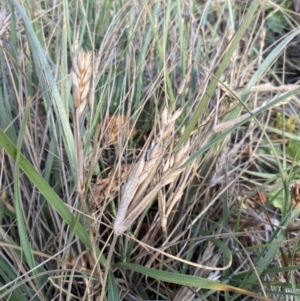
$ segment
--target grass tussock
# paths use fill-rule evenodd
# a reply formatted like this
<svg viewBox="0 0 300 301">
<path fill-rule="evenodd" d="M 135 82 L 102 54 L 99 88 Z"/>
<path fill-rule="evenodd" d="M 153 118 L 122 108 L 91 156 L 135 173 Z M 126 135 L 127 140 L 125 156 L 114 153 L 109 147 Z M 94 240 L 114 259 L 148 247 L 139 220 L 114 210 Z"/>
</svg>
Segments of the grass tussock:
<svg viewBox="0 0 300 301">
<path fill-rule="evenodd" d="M 125 1 L 93 1 L 9 1 L 0 5 L 0 296 L 1 300 L 279 300 L 297 300 L 300 291 L 299 262 L 299 131 L 299 60 L 300 8 L 297 1 Z"/>
</svg>

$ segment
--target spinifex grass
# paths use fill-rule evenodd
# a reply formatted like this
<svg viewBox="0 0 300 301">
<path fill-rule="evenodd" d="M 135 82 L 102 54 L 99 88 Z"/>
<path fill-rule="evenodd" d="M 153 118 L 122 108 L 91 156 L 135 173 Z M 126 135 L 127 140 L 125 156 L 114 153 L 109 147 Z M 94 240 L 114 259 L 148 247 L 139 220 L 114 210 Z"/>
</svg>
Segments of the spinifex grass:
<svg viewBox="0 0 300 301">
<path fill-rule="evenodd" d="M 105 300 L 162 300 L 223 299 L 274 300 L 283 295 L 286 301 L 298 296 L 300 278 L 297 272 L 298 244 L 293 222 L 297 225 L 297 211 L 291 212 L 289 184 L 299 173 L 298 163 L 292 161 L 285 150 L 291 136 L 297 139 L 300 128 L 296 123 L 293 133 L 285 133 L 285 115 L 299 121 L 297 73 L 299 29 L 294 1 L 284 7 L 270 1 L 147 1 L 141 0 L 107 1 L 62 1 L 54 5 L 51 1 L 23 1 L 0 4 L 0 184 L 0 232 L 3 239 L 0 243 L 0 299 L 21 300 Z M 280 210 L 273 207 L 270 191 L 276 191 L 284 202 Z M 282 118 L 281 129 L 276 128 L 276 116 L 280 109 Z"/>
</svg>

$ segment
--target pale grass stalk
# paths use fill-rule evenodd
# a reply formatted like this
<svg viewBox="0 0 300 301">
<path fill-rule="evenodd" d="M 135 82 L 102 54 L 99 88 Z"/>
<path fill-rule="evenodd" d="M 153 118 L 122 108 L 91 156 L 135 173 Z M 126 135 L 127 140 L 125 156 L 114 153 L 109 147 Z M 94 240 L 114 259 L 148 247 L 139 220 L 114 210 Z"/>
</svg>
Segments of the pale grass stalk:
<svg viewBox="0 0 300 301">
<path fill-rule="evenodd" d="M 76 158 L 77 160 L 76 165 L 78 178 L 77 183 L 77 189 L 83 211 L 85 214 L 85 218 L 86 226 L 89 230 L 90 241 L 93 242 L 93 232 L 90 226 L 90 220 L 88 216 L 88 211 L 85 200 L 85 177 L 86 179 L 84 160 L 84 147 L 81 136 L 80 129 L 80 122 L 83 117 L 83 114 L 87 106 L 87 100 L 90 89 L 90 85 L 92 74 L 92 52 L 86 52 L 81 49 L 78 54 L 74 55 L 72 67 L 72 81 L 73 99 L 75 112 L 74 117 L 74 131 L 76 150 Z M 86 254 L 89 258 L 89 262 L 95 262 L 95 268 L 100 269 L 95 253 L 93 251 L 94 256 L 90 254 Z M 90 290 L 90 280 L 86 279 L 86 283 L 88 299 L 90 299 L 92 294 Z M 84 264 L 83 259 L 81 264 Z"/>
<path fill-rule="evenodd" d="M 270 83 L 267 83 L 255 86 L 251 87 L 250 93 L 256 93 L 261 92 L 259 93 L 268 92 L 275 92 L 277 91 L 282 93 L 291 91 L 299 87 L 299 85 L 291 84 L 285 85 L 275 86 Z M 235 94 L 239 97 L 243 94 L 245 87 L 234 89 L 227 87 L 227 83 L 219 83 L 218 86 L 221 90 L 230 95 L 232 93 L 229 91 L 234 91 Z"/>
<path fill-rule="evenodd" d="M 132 235 L 128 236 L 133 240 L 139 244 L 140 244 L 146 249 L 152 250 L 174 260 L 181 262 L 188 265 L 193 266 L 197 268 L 201 268 L 203 269 L 215 271 L 215 270 L 222 271 L 226 270 L 227 269 L 231 266 L 232 262 L 232 256 L 226 266 L 221 267 L 209 266 L 204 265 L 197 263 L 192 262 L 181 258 L 179 256 L 175 256 L 163 251 L 158 248 L 152 246 L 143 242 L 141 242 Z"/>
<path fill-rule="evenodd" d="M 199 34 L 198 30 L 196 32 L 195 29 L 195 19 L 193 15 L 191 13 L 192 9 L 191 8 L 191 2 L 184 8 L 186 8 L 186 12 L 185 13 L 188 17 L 186 21 L 190 22 L 191 29 L 190 42 L 190 46 L 187 53 L 186 58 L 187 56 L 186 69 L 186 74 L 179 87 L 177 91 L 177 96 L 183 95 L 181 94 L 184 93 L 182 92 L 187 93 L 188 89 L 192 76 L 193 65 L 194 57 L 195 45 L 198 40 Z M 199 29 L 200 27 L 197 28 Z"/>
<path fill-rule="evenodd" d="M 92 73 L 92 52 L 85 52 L 84 50 L 80 50 L 78 54 L 74 55 L 72 67 L 72 79 L 73 99 L 75 111 L 74 122 L 75 139 L 77 155 L 77 167 L 78 179 L 77 188 L 79 193 L 82 194 L 84 193 L 84 168 L 83 147 L 81 138 L 80 127 L 80 119 L 87 105 L 87 97 L 90 90 L 90 84 Z"/>
<path fill-rule="evenodd" d="M 86 186 L 89 187 L 90 185 L 95 164 L 96 164 L 97 155 L 99 147 L 99 140 L 101 129 L 100 125 L 98 124 L 95 129 L 93 144 L 93 149 L 91 158 L 89 167 L 89 171 L 87 177 Z"/>
<path fill-rule="evenodd" d="M 176 184 L 172 183 L 170 189 L 168 190 L 172 191 L 173 185 L 177 185 L 178 188 L 166 199 L 164 197 L 164 201 L 167 203 L 162 207 L 166 209 L 165 210 L 160 212 L 161 225 L 165 239 L 166 241 L 168 236 L 167 225 L 168 219 L 171 214 L 173 211 L 175 206 L 181 198 L 186 188 L 186 184 L 190 178 L 190 174 L 192 169 L 193 169 L 193 166 L 191 165 L 184 170 L 181 182 Z"/>
<path fill-rule="evenodd" d="M 159 211 L 161 226 L 163 232 L 164 238 L 165 240 L 167 237 L 167 225 L 166 210 L 166 196 L 165 194 L 161 189 L 158 194 L 158 201 Z"/>
</svg>

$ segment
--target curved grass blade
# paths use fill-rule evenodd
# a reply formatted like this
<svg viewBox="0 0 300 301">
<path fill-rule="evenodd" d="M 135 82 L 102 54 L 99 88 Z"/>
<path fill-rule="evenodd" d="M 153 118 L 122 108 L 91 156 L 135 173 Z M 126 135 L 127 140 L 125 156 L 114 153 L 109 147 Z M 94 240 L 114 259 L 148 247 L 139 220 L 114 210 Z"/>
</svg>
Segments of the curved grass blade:
<svg viewBox="0 0 300 301">
<path fill-rule="evenodd" d="M 154 269 L 145 267 L 137 264 L 125 263 L 119 263 L 114 265 L 122 269 L 126 269 L 137 272 L 157 280 L 163 281 L 176 284 L 183 285 L 191 287 L 196 287 L 210 290 L 221 291 L 228 291 L 246 295 L 262 300 L 266 300 L 270 301 L 274 299 L 265 297 L 249 291 L 235 287 L 215 281 L 209 279 L 193 276 L 186 275 L 164 271 Z"/>
</svg>

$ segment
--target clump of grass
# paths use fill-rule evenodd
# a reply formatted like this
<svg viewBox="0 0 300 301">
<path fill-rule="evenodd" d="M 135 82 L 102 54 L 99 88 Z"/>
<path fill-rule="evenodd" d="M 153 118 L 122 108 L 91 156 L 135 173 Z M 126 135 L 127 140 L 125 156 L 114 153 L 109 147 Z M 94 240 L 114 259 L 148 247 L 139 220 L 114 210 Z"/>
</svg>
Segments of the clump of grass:
<svg viewBox="0 0 300 301">
<path fill-rule="evenodd" d="M 297 156 L 291 158 L 286 150 L 286 139 L 295 140 L 299 129 L 298 100 L 299 86 L 290 74 L 299 72 L 289 62 L 296 59 L 291 47 L 299 43 L 299 28 L 291 7 L 256 0 L 248 4 L 229 0 L 217 5 L 214 1 L 161 2 L 153 1 L 117 1 L 63 2 L 55 5 L 51 2 L 14 2 L 2 5 L 0 12 L 0 72 L 0 152 L 1 165 L 0 221 L 1 245 L 0 299 L 23 300 L 190 300 L 196 298 L 206 300 L 276 300 L 283 297 L 288 301 L 299 295 L 299 280 L 296 263 L 299 248 L 295 231 L 298 217 L 298 206 L 290 197 L 290 183 L 297 179 L 298 169 Z M 294 118 L 293 133 L 285 131 L 285 118 Z M 275 18 L 285 27 L 267 31 Z M 284 200 L 281 207 L 272 204 L 279 197 Z M 280 110 L 281 130 L 275 123 Z"/>
</svg>

